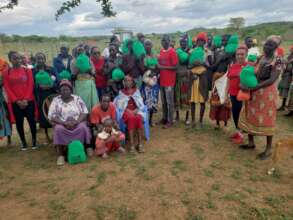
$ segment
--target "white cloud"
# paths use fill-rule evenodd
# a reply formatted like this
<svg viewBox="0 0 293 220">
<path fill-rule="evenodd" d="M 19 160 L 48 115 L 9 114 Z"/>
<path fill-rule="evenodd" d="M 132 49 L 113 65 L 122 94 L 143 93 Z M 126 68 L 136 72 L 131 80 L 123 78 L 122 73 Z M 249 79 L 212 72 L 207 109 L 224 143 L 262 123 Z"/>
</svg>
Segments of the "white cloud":
<svg viewBox="0 0 293 220">
<path fill-rule="evenodd" d="M 61 6 L 62 0 L 28 0 L 26 1 L 20 1 L 20 5 L 12 11 L 6 11 L 0 14 L 0 25 L 1 31 L 7 33 L 57 35 L 61 34 L 80 35 L 87 35 L 110 34 L 112 29 L 116 27 L 122 27 L 134 30 L 136 32 L 143 32 L 147 33 L 158 32 L 167 32 L 184 31 L 194 27 L 225 27 L 231 17 L 241 16 L 245 18 L 248 24 L 254 24 L 272 21 L 293 20 L 293 5 L 291 0 L 281 0 L 277 1 L 271 0 L 204 0 L 147 0 L 112 0 L 114 9 L 117 13 L 117 17 L 105 18 L 100 14 L 100 9 L 95 0 L 83 0 L 81 5 L 67 14 L 61 17 L 57 23 L 54 19 L 54 12 Z"/>
</svg>

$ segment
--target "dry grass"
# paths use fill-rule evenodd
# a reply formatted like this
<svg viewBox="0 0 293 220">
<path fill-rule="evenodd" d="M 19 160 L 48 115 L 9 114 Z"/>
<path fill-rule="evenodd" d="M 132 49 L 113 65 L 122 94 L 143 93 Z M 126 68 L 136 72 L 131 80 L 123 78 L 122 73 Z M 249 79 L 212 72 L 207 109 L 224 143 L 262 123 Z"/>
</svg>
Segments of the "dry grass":
<svg viewBox="0 0 293 220">
<path fill-rule="evenodd" d="M 265 143 L 263 138 L 257 138 L 257 150 L 246 152 L 240 150 L 229 142 L 228 137 L 233 130 L 232 126 L 220 131 L 214 131 L 210 121 L 206 121 L 206 127 L 202 130 L 186 129 L 183 123 L 169 130 L 163 130 L 159 127 L 152 129 L 152 141 L 146 145 L 146 154 L 133 156 L 129 155 L 122 156 L 115 154 L 105 161 L 98 158 L 92 158 L 87 163 L 73 166 L 67 165 L 60 168 L 55 165 L 55 154 L 53 146 L 45 146 L 36 151 L 20 152 L 18 147 L 6 147 L 4 142 L 1 142 L 0 153 L 0 219 L 109 219 L 129 220 L 140 219 L 152 220 L 179 219 L 193 220 L 208 219 L 260 219 L 293 220 L 293 214 L 293 162 L 292 158 L 288 158 L 279 165 L 276 175 L 271 176 L 265 175 L 271 161 L 259 161 L 254 158 L 262 150 Z M 293 119 L 287 119 L 281 116 L 278 119 L 278 133 L 275 140 L 292 134 L 292 127 Z M 43 141 L 43 135 L 39 132 L 39 142 Z M 14 136 L 14 143 L 18 142 L 18 137 Z"/>
</svg>

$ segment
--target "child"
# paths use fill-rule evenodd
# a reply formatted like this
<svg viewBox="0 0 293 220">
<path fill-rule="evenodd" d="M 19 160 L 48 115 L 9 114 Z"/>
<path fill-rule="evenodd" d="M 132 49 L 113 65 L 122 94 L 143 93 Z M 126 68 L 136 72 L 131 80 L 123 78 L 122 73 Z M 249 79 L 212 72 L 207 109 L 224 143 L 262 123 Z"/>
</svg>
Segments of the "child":
<svg viewBox="0 0 293 220">
<path fill-rule="evenodd" d="M 108 152 L 109 153 L 113 151 L 117 151 L 121 153 L 125 153 L 125 149 L 124 148 L 120 146 L 120 141 L 122 141 L 125 139 L 125 135 L 121 132 L 116 130 L 114 127 L 114 121 L 111 119 L 106 119 L 103 124 L 103 128 L 101 132 L 97 134 L 96 143 L 96 147 L 95 151 L 98 156 L 102 156 L 105 160 L 108 156 Z"/>
</svg>

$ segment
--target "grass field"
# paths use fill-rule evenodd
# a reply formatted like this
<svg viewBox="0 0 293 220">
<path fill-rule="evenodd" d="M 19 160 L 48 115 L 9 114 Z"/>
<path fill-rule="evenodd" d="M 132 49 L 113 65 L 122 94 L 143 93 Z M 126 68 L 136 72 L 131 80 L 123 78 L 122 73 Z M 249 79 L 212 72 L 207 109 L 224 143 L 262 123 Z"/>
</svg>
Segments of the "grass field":
<svg viewBox="0 0 293 220">
<path fill-rule="evenodd" d="M 271 160 L 263 161 L 256 160 L 256 154 L 263 150 L 265 143 L 263 138 L 257 138 L 257 149 L 253 151 L 242 151 L 236 146 L 230 143 L 228 138 L 234 128 L 231 124 L 223 130 L 216 131 L 206 116 L 205 127 L 201 130 L 187 128 L 181 123 L 169 130 L 164 130 L 159 127 L 152 128 L 151 140 L 146 146 L 146 153 L 134 156 L 113 154 L 107 161 L 99 158 L 91 158 L 87 163 L 73 166 L 57 167 L 55 152 L 53 146 L 44 146 L 36 151 L 21 152 L 18 146 L 7 147 L 3 141 L 0 144 L 0 220 L 24 219 L 85 219 L 110 220 L 114 219 L 123 220 L 178 220 L 226 219 L 267 220 L 293 220 L 293 157 L 288 157 L 279 164 L 277 171 L 274 175 L 269 176 L 265 173 L 271 164 Z M 279 115 L 278 122 L 276 140 L 292 135 L 293 129 L 293 118 L 289 119 Z M 40 130 L 38 142 L 43 143 L 44 135 Z M 18 144 L 18 137 L 14 134 L 13 139 L 14 146 Z"/>
</svg>

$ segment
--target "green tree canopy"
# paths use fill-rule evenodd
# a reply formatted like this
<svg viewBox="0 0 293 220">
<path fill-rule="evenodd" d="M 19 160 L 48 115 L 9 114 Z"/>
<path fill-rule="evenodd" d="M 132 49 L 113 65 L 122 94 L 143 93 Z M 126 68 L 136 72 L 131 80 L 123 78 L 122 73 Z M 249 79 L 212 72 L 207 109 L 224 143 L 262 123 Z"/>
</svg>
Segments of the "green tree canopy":
<svg viewBox="0 0 293 220">
<path fill-rule="evenodd" d="M 70 12 L 73 8 L 77 7 L 81 4 L 82 0 L 67 0 L 69 1 L 64 1 L 61 6 L 56 12 L 55 15 L 55 19 L 58 20 L 60 16 L 66 13 L 66 12 Z M 116 15 L 116 13 L 113 9 L 111 0 L 95 0 L 97 4 L 100 4 L 102 9 L 102 15 L 106 17 L 111 17 Z M 7 9 L 12 9 L 18 5 L 19 4 L 19 0 L 8 0 L 4 3 L 1 3 L 0 8 L 0 13 Z"/>
</svg>

